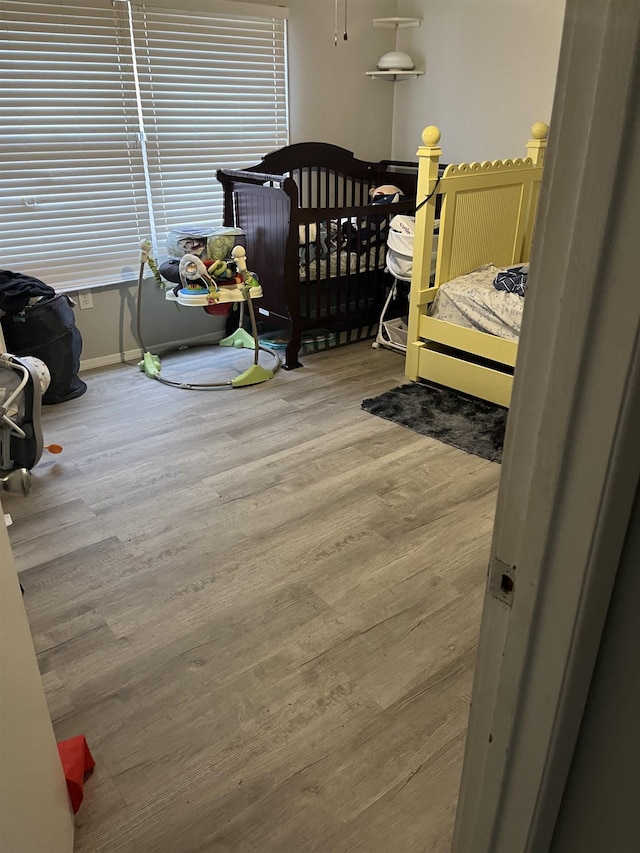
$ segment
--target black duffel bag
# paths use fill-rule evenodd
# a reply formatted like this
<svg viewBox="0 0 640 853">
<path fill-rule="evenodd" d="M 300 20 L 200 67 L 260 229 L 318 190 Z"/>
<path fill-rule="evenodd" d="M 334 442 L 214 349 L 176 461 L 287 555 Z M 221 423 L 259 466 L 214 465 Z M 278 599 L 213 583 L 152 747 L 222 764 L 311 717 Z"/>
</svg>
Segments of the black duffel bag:
<svg viewBox="0 0 640 853">
<path fill-rule="evenodd" d="M 80 397 L 87 389 L 86 383 L 78 377 L 82 344 L 82 337 L 76 325 L 71 301 L 66 294 L 62 293 L 42 299 L 19 314 L 7 314 L 1 320 L 8 352 L 18 356 L 29 355 L 39 358 L 47 365 L 51 375 L 51 382 L 42 399 L 43 404 L 54 404 Z"/>
</svg>

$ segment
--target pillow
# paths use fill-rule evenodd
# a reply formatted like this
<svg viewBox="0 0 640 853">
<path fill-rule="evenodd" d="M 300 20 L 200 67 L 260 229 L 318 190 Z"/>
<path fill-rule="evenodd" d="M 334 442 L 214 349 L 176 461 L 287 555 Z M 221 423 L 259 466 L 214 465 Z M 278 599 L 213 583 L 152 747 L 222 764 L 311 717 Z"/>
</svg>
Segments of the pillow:
<svg viewBox="0 0 640 853">
<path fill-rule="evenodd" d="M 524 298 L 526 292 L 528 273 L 528 264 L 508 268 L 505 270 L 498 272 L 493 282 L 496 289 L 514 293 Z"/>
</svg>

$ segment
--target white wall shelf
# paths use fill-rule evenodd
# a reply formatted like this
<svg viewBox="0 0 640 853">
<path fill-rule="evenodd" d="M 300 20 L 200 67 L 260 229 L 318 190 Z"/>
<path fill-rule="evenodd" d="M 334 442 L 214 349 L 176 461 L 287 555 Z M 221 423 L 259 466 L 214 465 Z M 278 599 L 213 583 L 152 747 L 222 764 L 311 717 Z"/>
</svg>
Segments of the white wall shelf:
<svg viewBox="0 0 640 853">
<path fill-rule="evenodd" d="M 378 70 L 365 72 L 368 77 L 384 79 L 393 82 L 406 79 L 414 79 L 424 74 L 424 71 L 414 69 L 412 70 L 394 70 L 384 71 Z"/>
<path fill-rule="evenodd" d="M 420 18 L 404 17 L 387 17 L 383 18 L 377 18 L 373 19 L 373 27 L 401 28 L 416 27 L 421 25 L 422 19 Z"/>
<path fill-rule="evenodd" d="M 392 82 L 407 79 L 414 79 L 424 74 L 424 71 L 414 69 L 410 70 L 378 70 L 365 72 L 367 76 L 374 78 L 385 79 Z M 420 26 L 422 22 L 421 18 L 393 16 L 395 17 L 373 18 L 373 27 L 400 28 L 416 27 Z"/>
</svg>

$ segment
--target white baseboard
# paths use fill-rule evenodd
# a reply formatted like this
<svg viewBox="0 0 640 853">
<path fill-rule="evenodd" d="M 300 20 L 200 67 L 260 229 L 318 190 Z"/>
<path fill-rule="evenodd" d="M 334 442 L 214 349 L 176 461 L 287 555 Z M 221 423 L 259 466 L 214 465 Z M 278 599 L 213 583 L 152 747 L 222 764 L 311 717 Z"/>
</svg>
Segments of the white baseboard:
<svg viewBox="0 0 640 853">
<path fill-rule="evenodd" d="M 79 371 L 83 372 L 111 365 L 129 362 L 135 362 L 143 358 L 143 351 L 139 348 L 81 360 Z M 173 351 L 183 346 L 193 346 L 210 344 L 215 345 L 225 336 L 225 332 L 222 330 L 216 333 L 198 336 L 187 340 L 168 342 L 161 345 L 153 345 L 152 350 L 160 354 Z"/>
</svg>

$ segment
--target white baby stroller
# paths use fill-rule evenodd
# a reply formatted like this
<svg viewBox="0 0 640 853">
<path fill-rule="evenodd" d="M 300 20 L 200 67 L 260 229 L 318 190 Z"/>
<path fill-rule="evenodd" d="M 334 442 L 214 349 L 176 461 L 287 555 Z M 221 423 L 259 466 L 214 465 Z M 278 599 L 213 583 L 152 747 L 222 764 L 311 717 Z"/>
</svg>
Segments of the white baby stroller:
<svg viewBox="0 0 640 853">
<path fill-rule="evenodd" d="M 407 324 L 405 318 L 412 272 L 415 231 L 415 216 L 398 214 L 390 221 L 387 237 L 386 267 L 393 277 L 393 282 L 381 312 L 376 338 L 372 346 L 376 348 L 383 347 L 405 353 L 407 345 Z M 397 313 L 398 309 L 403 313 L 397 317 L 387 317 L 391 313 Z M 401 309 L 397 308 L 400 302 Z M 392 305 L 396 310 L 392 311 Z"/>
<path fill-rule="evenodd" d="M 0 470 L 5 472 L 20 468 L 30 470 L 40 461 L 43 450 L 43 437 L 41 421 L 41 405 L 42 395 L 49 383 L 49 371 L 44 363 L 33 357 L 19 357 L 6 353 L 0 355 Z"/>
</svg>

